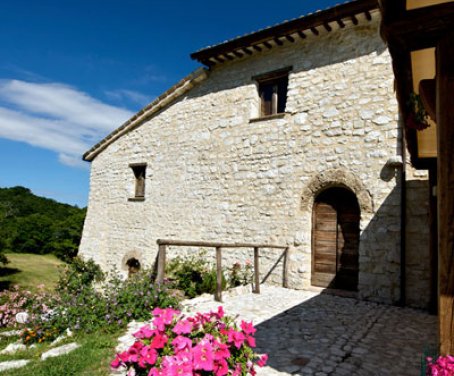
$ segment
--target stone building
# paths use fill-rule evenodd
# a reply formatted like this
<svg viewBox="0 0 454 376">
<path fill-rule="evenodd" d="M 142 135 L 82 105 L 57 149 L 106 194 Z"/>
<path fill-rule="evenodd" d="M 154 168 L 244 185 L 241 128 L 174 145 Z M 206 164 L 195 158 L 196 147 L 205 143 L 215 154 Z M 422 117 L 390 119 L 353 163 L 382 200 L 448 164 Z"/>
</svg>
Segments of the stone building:
<svg viewBox="0 0 454 376">
<path fill-rule="evenodd" d="M 429 189 L 426 173 L 412 169 L 406 160 L 397 104 L 393 90 L 393 75 L 389 53 L 379 34 L 380 14 L 375 0 L 358 0 L 309 15 L 196 52 L 191 56 L 205 65 L 175 85 L 85 154 L 84 159 L 91 162 L 91 185 L 88 209 L 79 255 L 93 259 L 107 270 L 114 268 L 127 272 L 129 264 L 152 267 L 158 252 L 156 241 L 160 238 L 232 242 L 271 243 L 289 245 L 288 275 L 290 287 L 300 289 L 313 285 L 355 291 L 359 298 L 389 303 L 404 301 L 411 306 L 427 307 L 431 298 L 430 285 L 428 210 Z M 282 262 L 277 251 L 264 250 L 260 261 L 262 274 L 275 284 L 280 282 Z M 251 257 L 251 251 L 242 249 L 224 253 L 224 266 Z M 175 249 L 169 252 L 170 257 L 184 250 Z M 405 221 L 410 211 L 412 220 Z"/>
</svg>

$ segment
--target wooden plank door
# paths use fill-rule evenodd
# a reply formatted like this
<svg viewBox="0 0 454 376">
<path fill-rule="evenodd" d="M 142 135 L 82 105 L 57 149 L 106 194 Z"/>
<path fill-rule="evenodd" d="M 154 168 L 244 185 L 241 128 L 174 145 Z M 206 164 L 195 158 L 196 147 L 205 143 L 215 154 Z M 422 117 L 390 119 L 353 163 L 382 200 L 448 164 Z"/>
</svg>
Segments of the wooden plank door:
<svg viewBox="0 0 454 376">
<path fill-rule="evenodd" d="M 313 211 L 312 250 L 312 276 L 311 281 L 312 285 L 353 291 L 357 291 L 358 275 L 359 220 L 360 216 L 358 203 L 354 194 L 344 188 L 331 188 L 318 196 L 315 202 Z"/>
</svg>

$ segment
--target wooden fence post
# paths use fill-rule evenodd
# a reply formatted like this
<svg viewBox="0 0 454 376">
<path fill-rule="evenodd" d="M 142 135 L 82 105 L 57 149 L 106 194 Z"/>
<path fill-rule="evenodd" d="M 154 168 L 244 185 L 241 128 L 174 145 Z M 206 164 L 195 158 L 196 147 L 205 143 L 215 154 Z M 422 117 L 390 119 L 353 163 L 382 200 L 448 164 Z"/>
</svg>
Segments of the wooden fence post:
<svg viewBox="0 0 454 376">
<path fill-rule="evenodd" d="M 165 273 L 166 255 L 166 245 L 162 244 L 159 245 L 158 258 L 158 267 L 156 281 L 159 283 L 163 283 Z"/>
<path fill-rule="evenodd" d="M 216 247 L 216 258 L 217 278 L 217 283 L 215 296 L 215 300 L 219 302 L 222 302 L 222 250 L 220 247 Z"/>
<path fill-rule="evenodd" d="M 283 271 L 283 286 L 284 288 L 288 288 L 288 261 L 289 247 L 286 247 L 284 251 Z"/>
<path fill-rule="evenodd" d="M 259 249 L 258 247 L 254 247 L 254 273 L 255 287 L 253 292 L 257 294 L 260 294 L 260 280 L 259 261 Z"/>
</svg>

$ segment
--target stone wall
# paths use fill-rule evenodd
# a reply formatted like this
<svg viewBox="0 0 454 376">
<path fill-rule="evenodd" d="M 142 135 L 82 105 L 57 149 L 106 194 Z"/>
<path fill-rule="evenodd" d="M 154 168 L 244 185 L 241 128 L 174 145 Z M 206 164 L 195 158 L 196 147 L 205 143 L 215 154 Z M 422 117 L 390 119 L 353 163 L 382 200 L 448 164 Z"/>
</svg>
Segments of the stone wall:
<svg viewBox="0 0 454 376">
<path fill-rule="evenodd" d="M 361 206 L 361 224 L 359 294 L 362 298 L 392 303 L 399 299 L 400 235 L 400 181 L 395 170 L 386 166 L 386 161 L 400 153 L 397 108 L 393 87 L 393 76 L 389 55 L 378 33 L 379 20 L 375 14 L 373 21 L 312 37 L 213 68 L 206 80 L 141 126 L 123 136 L 105 149 L 92 163 L 89 205 L 80 252 L 85 257 L 91 257 L 106 269 L 121 268 L 130 255 L 151 266 L 156 259 L 158 238 L 283 244 L 291 247 L 289 284 L 296 289 L 310 286 L 311 262 L 311 219 L 313 195 L 329 186 L 345 186 L 356 194 Z M 259 99 L 253 76 L 286 67 L 291 66 L 285 117 L 250 121 L 258 117 Z M 128 164 L 147 162 L 145 202 L 127 201 L 134 193 L 134 176 Z M 224 265 L 230 265 L 237 259 L 252 258 L 252 250 L 226 250 Z M 278 259 L 279 252 L 270 250 L 261 259 L 263 276 L 267 273 Z M 269 277 L 275 283 L 282 283 L 282 262 Z M 169 250 L 175 254 L 182 250 Z"/>
</svg>

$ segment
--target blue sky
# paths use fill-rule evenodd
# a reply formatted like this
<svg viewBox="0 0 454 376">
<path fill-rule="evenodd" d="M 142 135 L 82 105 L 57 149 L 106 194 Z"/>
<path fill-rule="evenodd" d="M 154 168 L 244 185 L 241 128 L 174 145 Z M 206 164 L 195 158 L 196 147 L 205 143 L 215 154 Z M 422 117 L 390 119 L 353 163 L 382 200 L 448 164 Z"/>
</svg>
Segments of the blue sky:
<svg viewBox="0 0 454 376">
<path fill-rule="evenodd" d="M 28 187 L 36 194 L 83 207 L 87 204 L 89 185 L 89 163 L 81 161 L 82 154 L 141 108 L 197 67 L 198 63 L 190 59 L 189 54 L 201 48 L 320 9 L 324 9 L 338 3 L 331 0 L 256 0 L 223 2 L 200 0 L 89 0 L 2 0 L 0 4 L 0 171 L 0 188 L 21 185 Z"/>
</svg>

